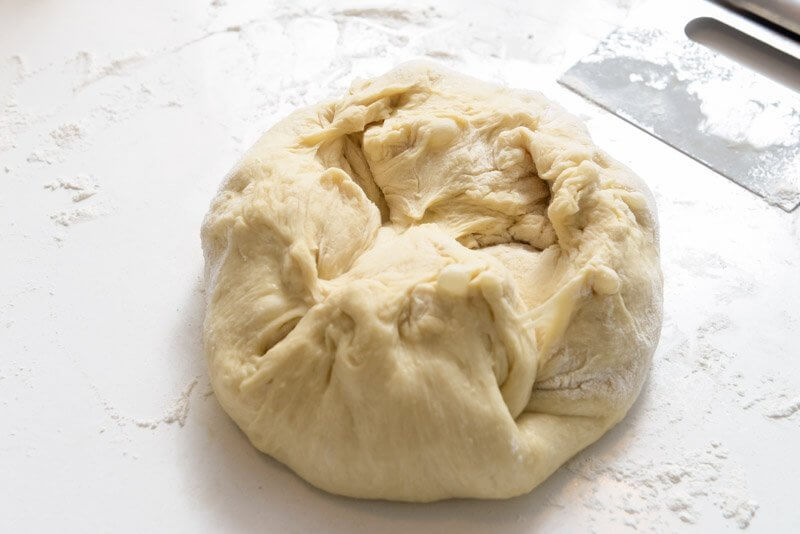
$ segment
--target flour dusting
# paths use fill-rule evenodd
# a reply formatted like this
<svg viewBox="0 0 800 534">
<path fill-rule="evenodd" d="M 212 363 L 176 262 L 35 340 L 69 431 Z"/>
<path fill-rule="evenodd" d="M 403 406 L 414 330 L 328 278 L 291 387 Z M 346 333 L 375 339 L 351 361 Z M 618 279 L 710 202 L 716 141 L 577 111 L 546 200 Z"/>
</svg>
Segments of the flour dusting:
<svg viewBox="0 0 800 534">
<path fill-rule="evenodd" d="M 121 414 L 116 407 L 101 395 L 96 385 L 91 384 L 91 387 L 104 410 L 113 423 L 120 427 L 124 427 L 129 424 L 139 428 L 156 429 L 162 425 L 172 425 L 177 423 L 179 427 L 185 426 L 188 418 L 192 393 L 199 382 L 200 377 L 195 377 L 187 384 L 177 397 L 160 417 L 149 419 L 139 419 L 126 415 Z M 104 432 L 103 428 L 100 433 Z"/>
<path fill-rule="evenodd" d="M 700 109 L 704 116 L 700 129 L 704 133 L 721 137 L 733 144 L 746 145 L 758 149 L 774 146 L 790 147 L 800 143 L 800 108 L 796 108 L 791 104 L 796 98 L 786 98 L 783 89 L 779 88 L 765 97 L 763 85 L 750 74 L 737 69 L 726 80 L 693 81 L 688 89 L 700 99 Z M 761 99 L 754 99 L 752 95 L 759 95 Z"/>
<path fill-rule="evenodd" d="M 71 148 L 75 143 L 83 138 L 83 131 L 76 123 L 67 123 L 62 125 L 50 132 L 50 136 L 58 147 L 63 148 Z"/>
<path fill-rule="evenodd" d="M 43 186 L 46 190 L 55 191 L 60 189 L 72 192 L 72 200 L 74 203 L 81 202 L 92 197 L 99 192 L 99 185 L 90 175 L 81 173 L 71 178 L 63 178 L 48 183 Z"/>
<path fill-rule="evenodd" d="M 145 420 L 133 420 L 137 427 L 154 429 L 163 424 L 171 425 L 177 423 L 182 428 L 185 424 L 188 417 L 192 392 L 199 381 L 199 377 L 196 377 L 188 383 L 184 389 L 163 416 L 157 419 Z"/>
<path fill-rule="evenodd" d="M 106 215 L 111 212 L 108 207 L 101 205 L 95 206 L 78 207 L 67 210 L 60 211 L 50 215 L 50 219 L 57 225 L 65 227 L 69 227 L 77 224 L 95 220 L 100 217 Z M 82 194 L 73 195 L 73 201 L 78 202 L 82 201 Z"/>
<path fill-rule="evenodd" d="M 137 51 L 114 58 L 107 63 L 102 65 L 96 65 L 96 59 L 91 53 L 81 50 L 75 60 L 81 64 L 83 71 L 83 81 L 77 84 L 75 88 L 76 91 L 83 89 L 107 77 L 120 75 L 127 69 L 132 66 L 141 63 L 147 58 L 147 54 L 141 51 Z"/>
<path fill-rule="evenodd" d="M 783 419 L 792 417 L 800 411 L 800 396 L 790 400 L 784 404 L 776 407 L 766 412 L 766 416 L 773 419 Z"/>
<path fill-rule="evenodd" d="M 732 470 L 728 464 L 728 452 L 719 442 L 713 441 L 705 450 L 686 453 L 674 461 L 634 460 L 601 461 L 591 458 L 579 458 L 567 464 L 566 469 L 592 482 L 592 488 L 583 500 L 583 506 L 598 514 L 611 514 L 610 518 L 619 520 L 634 528 L 645 528 L 656 531 L 669 527 L 672 520 L 692 524 L 698 521 L 703 507 L 708 504 L 717 508 L 721 516 L 732 521 L 741 530 L 749 526 L 759 507 L 757 503 L 751 499 L 741 496 L 745 487 L 740 474 Z M 602 501 L 597 496 L 599 487 L 604 487 Z"/>
</svg>

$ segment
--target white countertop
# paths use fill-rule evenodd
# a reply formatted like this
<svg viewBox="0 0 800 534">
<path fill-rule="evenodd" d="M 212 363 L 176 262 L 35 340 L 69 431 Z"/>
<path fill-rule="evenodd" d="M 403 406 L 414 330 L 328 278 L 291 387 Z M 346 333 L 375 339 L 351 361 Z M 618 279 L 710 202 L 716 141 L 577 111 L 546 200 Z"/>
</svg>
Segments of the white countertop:
<svg viewBox="0 0 800 534">
<path fill-rule="evenodd" d="M 629 1 L 520 2 L 372 2 L 221 1 L 213 2 L 6 0 L 0 3 L 0 472 L 0 532 L 435 532 L 720 531 L 786 532 L 800 523 L 796 478 L 800 472 L 800 212 L 788 214 L 554 83 L 557 76 L 625 18 Z M 502 502 L 454 501 L 422 505 L 359 501 L 321 493 L 251 446 L 210 395 L 200 344 L 203 303 L 199 224 L 224 174 L 263 130 L 294 107 L 342 92 L 353 77 L 379 74 L 402 60 L 425 55 L 467 72 L 513 85 L 539 89 L 585 119 L 597 143 L 639 173 L 655 192 L 661 215 L 666 318 L 652 373 L 638 402 L 624 421 L 529 495 Z"/>
</svg>

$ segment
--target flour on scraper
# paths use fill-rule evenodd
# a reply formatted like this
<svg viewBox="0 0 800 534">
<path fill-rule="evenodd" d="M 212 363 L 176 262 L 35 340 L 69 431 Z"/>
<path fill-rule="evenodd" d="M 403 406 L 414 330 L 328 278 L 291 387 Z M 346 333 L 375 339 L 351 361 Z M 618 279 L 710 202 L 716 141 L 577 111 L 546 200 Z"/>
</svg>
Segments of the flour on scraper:
<svg viewBox="0 0 800 534">
<path fill-rule="evenodd" d="M 229 175 L 212 204 L 202 229 L 208 301 L 204 332 L 205 349 L 213 387 L 221 404 L 256 446 L 322 489 L 347 496 L 428 502 L 453 497 L 506 498 L 530 491 L 574 454 L 593 442 L 624 416 L 641 390 L 660 331 L 662 292 L 655 207 L 648 189 L 631 171 L 594 146 L 583 124 L 537 92 L 498 88 L 429 63 L 406 63 L 375 79 L 356 82 L 343 98 L 296 111 L 267 132 Z"/>
</svg>

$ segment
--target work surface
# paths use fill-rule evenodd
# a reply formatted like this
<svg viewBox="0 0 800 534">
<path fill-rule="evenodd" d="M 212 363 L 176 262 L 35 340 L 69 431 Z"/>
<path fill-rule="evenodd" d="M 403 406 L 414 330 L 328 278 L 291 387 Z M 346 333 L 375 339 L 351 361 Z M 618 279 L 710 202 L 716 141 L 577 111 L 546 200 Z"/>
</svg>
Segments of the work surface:
<svg viewBox="0 0 800 534">
<path fill-rule="evenodd" d="M 79 2 L 6 0 L 0 4 L 0 395 L 0 532 L 401 532 L 738 531 L 783 532 L 800 523 L 796 489 L 800 460 L 800 212 L 786 213 L 557 85 L 555 79 L 626 17 L 629 2 L 583 0 L 523 8 L 524 2 L 337 3 L 307 2 Z M 480 77 L 543 92 L 586 120 L 597 144 L 640 174 L 654 191 L 660 211 L 665 293 L 665 323 L 650 378 L 628 417 L 600 441 L 576 457 L 531 494 L 503 502 L 453 501 L 424 505 L 360 501 L 329 495 L 306 484 L 283 466 L 256 451 L 222 411 L 210 391 L 200 345 L 204 301 L 199 228 L 205 209 L 225 174 L 260 133 L 295 107 L 343 92 L 354 77 L 379 74 L 404 59 L 427 57 Z"/>
</svg>

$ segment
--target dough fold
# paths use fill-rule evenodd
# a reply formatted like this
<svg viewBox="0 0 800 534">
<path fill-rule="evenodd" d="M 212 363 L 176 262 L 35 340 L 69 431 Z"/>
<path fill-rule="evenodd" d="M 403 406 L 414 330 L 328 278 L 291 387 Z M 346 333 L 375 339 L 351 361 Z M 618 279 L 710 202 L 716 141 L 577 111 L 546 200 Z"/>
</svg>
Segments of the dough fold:
<svg viewBox="0 0 800 534">
<path fill-rule="evenodd" d="M 641 390 L 660 332 L 662 293 L 656 212 L 649 190 L 631 171 L 595 147 L 581 122 L 538 93 L 497 87 L 425 62 L 412 62 L 372 80 L 356 81 L 343 98 L 296 111 L 262 136 L 225 180 L 203 223 L 202 240 L 206 263 L 207 305 L 203 343 L 214 390 L 222 406 L 255 445 L 322 489 L 347 496 L 428 502 L 453 497 L 506 498 L 530 491 L 573 455 L 596 440 L 624 416 Z"/>
</svg>

